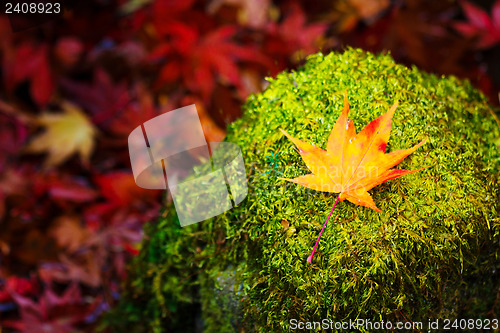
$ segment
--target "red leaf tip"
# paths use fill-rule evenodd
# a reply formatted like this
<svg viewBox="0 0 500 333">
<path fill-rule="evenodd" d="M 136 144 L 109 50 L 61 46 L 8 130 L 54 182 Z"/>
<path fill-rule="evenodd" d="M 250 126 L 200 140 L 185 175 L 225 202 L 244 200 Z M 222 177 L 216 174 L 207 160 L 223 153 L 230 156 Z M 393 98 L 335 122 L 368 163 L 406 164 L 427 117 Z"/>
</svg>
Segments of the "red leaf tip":
<svg viewBox="0 0 500 333">
<path fill-rule="evenodd" d="M 312 254 L 308 256 L 307 261 L 308 263 L 312 263 L 313 252 Z"/>
</svg>

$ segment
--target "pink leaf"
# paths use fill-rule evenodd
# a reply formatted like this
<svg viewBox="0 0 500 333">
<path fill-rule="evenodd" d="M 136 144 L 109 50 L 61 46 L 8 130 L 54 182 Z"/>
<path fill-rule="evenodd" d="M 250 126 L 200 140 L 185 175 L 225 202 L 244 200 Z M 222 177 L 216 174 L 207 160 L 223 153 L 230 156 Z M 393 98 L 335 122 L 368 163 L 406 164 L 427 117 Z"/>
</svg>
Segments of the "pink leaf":
<svg viewBox="0 0 500 333">
<path fill-rule="evenodd" d="M 476 5 L 464 0 L 462 1 L 462 5 L 464 12 L 471 24 L 479 28 L 486 29 L 491 25 L 490 19 L 486 11 L 477 6 Z"/>
</svg>

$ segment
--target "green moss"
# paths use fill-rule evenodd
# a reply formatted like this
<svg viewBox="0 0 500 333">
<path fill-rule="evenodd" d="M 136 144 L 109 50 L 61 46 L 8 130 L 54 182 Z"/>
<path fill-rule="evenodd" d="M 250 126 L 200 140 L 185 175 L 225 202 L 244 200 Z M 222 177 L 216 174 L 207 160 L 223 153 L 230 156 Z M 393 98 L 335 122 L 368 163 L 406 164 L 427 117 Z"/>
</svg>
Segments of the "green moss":
<svg viewBox="0 0 500 333">
<path fill-rule="evenodd" d="M 311 56 L 303 68 L 278 75 L 264 92 L 250 97 L 245 106 L 244 116 L 229 127 L 227 140 L 240 145 L 246 163 L 249 186 L 249 196 L 237 207 L 215 218 L 180 229 L 172 204 L 166 207 L 165 217 L 148 225 L 141 253 L 131 267 L 127 290 L 118 307 L 107 319 L 110 326 L 140 332 L 187 331 L 202 327 L 208 332 L 253 331 L 289 331 L 289 320 L 317 321 L 326 318 L 338 321 L 359 318 L 425 321 L 429 318 L 486 317 L 493 307 L 499 285 L 500 252 L 499 187 L 500 155 L 498 146 L 500 131 L 489 112 L 486 99 L 468 82 L 452 77 L 439 77 L 397 64 L 389 55 L 375 55 L 351 48 L 345 52 Z M 282 128 L 293 136 L 324 148 L 331 129 L 342 109 L 342 92 L 348 88 L 351 116 L 358 130 L 385 111 L 398 99 L 399 106 L 394 116 L 388 151 L 411 147 L 426 137 L 427 143 L 402 162 L 398 167 L 412 169 L 428 166 L 424 171 L 386 182 L 370 191 L 381 213 L 345 201 L 337 206 L 338 221 L 329 223 L 324 232 L 312 264 L 306 263 L 320 229 L 335 199 L 335 195 L 313 191 L 278 179 L 282 175 L 290 177 L 308 173 L 298 153 L 277 129 Z M 283 166 L 274 171 L 266 167 L 266 157 L 278 151 Z"/>
</svg>

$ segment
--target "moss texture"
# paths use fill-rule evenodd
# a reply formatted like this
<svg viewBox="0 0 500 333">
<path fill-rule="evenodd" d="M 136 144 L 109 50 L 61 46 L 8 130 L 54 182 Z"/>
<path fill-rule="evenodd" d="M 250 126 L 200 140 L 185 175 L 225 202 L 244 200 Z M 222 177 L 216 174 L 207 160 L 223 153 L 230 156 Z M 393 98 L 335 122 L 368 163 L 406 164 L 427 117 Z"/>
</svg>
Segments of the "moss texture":
<svg viewBox="0 0 500 333">
<path fill-rule="evenodd" d="M 167 206 L 163 217 L 147 226 L 141 253 L 131 266 L 127 290 L 118 307 L 107 319 L 108 325 L 119 331 L 145 332 L 188 331 L 224 332 L 245 331 L 277 332 L 290 330 L 290 319 L 317 321 L 326 318 L 337 321 L 360 318 L 424 321 L 430 318 L 486 318 L 499 312 L 494 306 L 499 290 L 500 189 L 498 180 L 500 163 L 499 142 L 500 132 L 484 97 L 467 82 L 453 77 L 439 77 L 397 64 L 389 55 L 374 55 L 353 48 L 341 53 L 311 55 L 302 69 L 277 75 L 263 93 L 251 96 L 244 107 L 244 116 L 229 127 L 227 140 L 240 145 L 245 160 L 249 186 L 249 196 L 237 207 L 215 218 L 183 228 L 179 226 L 173 205 Z M 398 165 L 408 170 L 428 166 L 424 171 L 386 182 L 370 191 L 382 214 L 344 201 L 337 206 L 338 219 L 327 226 L 311 265 L 306 262 L 336 195 L 317 192 L 277 179 L 283 175 L 290 178 L 309 173 L 297 152 L 278 129 L 282 128 L 295 137 L 324 148 L 331 129 L 342 109 L 344 89 L 349 93 L 350 116 L 359 130 L 399 100 L 387 151 L 412 147 L 426 137 L 428 142 Z M 278 151 L 281 162 L 270 168 L 265 159 Z"/>
</svg>

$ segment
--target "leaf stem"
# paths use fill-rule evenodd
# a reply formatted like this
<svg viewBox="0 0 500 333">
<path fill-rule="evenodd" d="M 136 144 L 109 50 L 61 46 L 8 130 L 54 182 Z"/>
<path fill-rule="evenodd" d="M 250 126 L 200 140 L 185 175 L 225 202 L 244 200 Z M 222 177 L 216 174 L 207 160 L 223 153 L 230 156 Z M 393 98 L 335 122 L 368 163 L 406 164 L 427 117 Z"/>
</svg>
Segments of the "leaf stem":
<svg viewBox="0 0 500 333">
<path fill-rule="evenodd" d="M 307 262 L 310 263 L 312 262 L 312 259 L 315 252 L 316 248 L 318 244 L 323 231 L 325 228 L 329 220 L 329 219 L 333 212 L 338 202 L 339 202 L 340 196 L 341 193 L 340 192 L 328 216 L 320 232 L 314 247 L 312 252 L 311 255 L 307 258 Z M 337 214 L 336 219 L 338 216 Z"/>
</svg>

